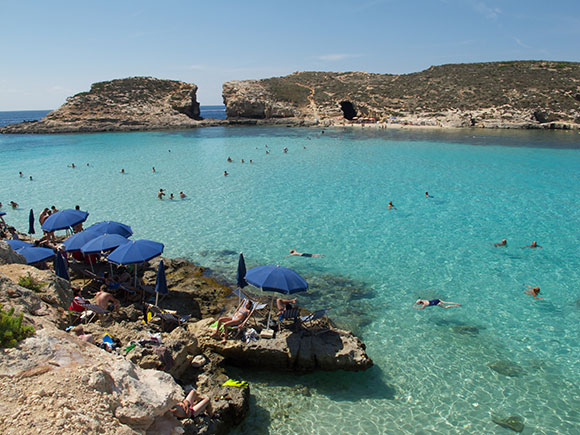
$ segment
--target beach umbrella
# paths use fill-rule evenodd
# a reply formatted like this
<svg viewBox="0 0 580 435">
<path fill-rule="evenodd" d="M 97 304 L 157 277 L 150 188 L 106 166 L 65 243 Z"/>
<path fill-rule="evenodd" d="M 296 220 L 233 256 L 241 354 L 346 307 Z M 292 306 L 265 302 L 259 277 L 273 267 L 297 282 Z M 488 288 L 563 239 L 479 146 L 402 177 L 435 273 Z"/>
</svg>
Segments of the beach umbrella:
<svg viewBox="0 0 580 435">
<path fill-rule="evenodd" d="M 33 209 L 30 209 L 29 218 L 29 227 L 28 234 L 35 234 L 34 223 L 34 214 Z"/>
<path fill-rule="evenodd" d="M 162 243 L 146 240 L 138 240 L 129 242 L 120 246 L 107 256 L 107 260 L 115 264 L 122 265 L 142 263 L 151 259 L 159 255 L 163 252 L 164 246 Z"/>
<path fill-rule="evenodd" d="M 0 211 L 0 216 L 2 216 L 6 215 L 6 212 L 2 211 Z"/>
<path fill-rule="evenodd" d="M 159 255 L 163 252 L 164 246 L 162 243 L 146 240 L 137 240 L 135 241 L 128 241 L 128 243 L 122 245 L 117 248 L 107 256 L 107 261 L 111 262 L 118 265 L 122 265 L 135 264 L 135 287 L 137 287 L 137 270 L 138 264 L 149 260 Z"/>
<path fill-rule="evenodd" d="M 159 294 L 168 294 L 169 292 L 166 281 L 166 277 L 165 272 L 163 260 L 161 260 L 159 264 L 157 273 L 155 289 L 156 294 L 155 305 L 157 306 L 158 302 L 158 298 Z"/>
<path fill-rule="evenodd" d="M 276 265 L 265 265 L 250 269 L 246 274 L 245 278 L 248 283 L 265 291 L 270 291 L 282 293 L 287 295 L 305 291 L 307 290 L 308 286 L 307 282 L 294 270 Z M 273 299 L 272 299 L 269 316 L 268 314 L 267 327 L 269 328 L 272 309 L 273 307 Z"/>
<path fill-rule="evenodd" d="M 114 249 L 120 246 L 129 242 L 126 238 L 118 234 L 103 234 L 93 238 L 83 245 L 80 250 L 84 253 L 82 254 L 100 253 Z"/>
<path fill-rule="evenodd" d="M 60 253 L 57 253 L 54 260 L 54 270 L 56 275 L 68 281 L 70 280 L 70 277 L 69 277 L 67 265 L 64 258 L 63 257 Z"/>
<path fill-rule="evenodd" d="M 64 241 L 63 244 L 68 252 L 79 250 L 87 243 L 95 238 L 100 236 L 101 234 L 94 231 L 89 231 L 88 229 L 75 234 L 74 234 Z"/>
<path fill-rule="evenodd" d="M 89 214 L 89 212 L 72 209 L 66 209 L 57 212 L 49 216 L 44 222 L 41 226 L 42 229 L 49 232 L 65 229 L 71 228 L 76 225 L 85 221 Z"/>
<path fill-rule="evenodd" d="M 27 264 L 32 264 L 46 260 L 52 258 L 55 254 L 53 250 L 48 248 L 36 247 L 30 246 L 32 247 L 24 247 L 17 250 L 16 252 L 20 254 L 26 258 Z"/>
<path fill-rule="evenodd" d="M 29 243 L 19 240 L 5 240 L 5 241 L 13 250 L 17 250 L 22 248 L 25 247 L 33 247 L 33 245 Z"/>
<path fill-rule="evenodd" d="M 239 258 L 237 272 L 237 285 L 239 289 L 243 289 L 244 287 L 248 285 L 248 284 L 245 279 L 246 272 L 246 268 L 245 261 L 243 255 L 243 253 L 240 253 Z M 240 300 L 241 296 L 239 296 Z"/>
<path fill-rule="evenodd" d="M 91 225 L 87 230 L 95 231 L 101 234 L 117 234 L 127 238 L 133 235 L 133 232 L 130 226 L 118 222 L 112 221 L 104 221 Z"/>
</svg>

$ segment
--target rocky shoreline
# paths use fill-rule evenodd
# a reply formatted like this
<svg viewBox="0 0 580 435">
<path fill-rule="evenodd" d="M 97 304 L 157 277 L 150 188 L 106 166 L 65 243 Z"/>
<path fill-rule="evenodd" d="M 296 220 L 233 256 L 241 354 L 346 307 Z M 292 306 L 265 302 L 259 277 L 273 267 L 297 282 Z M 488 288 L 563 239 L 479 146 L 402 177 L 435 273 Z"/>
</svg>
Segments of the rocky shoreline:
<svg viewBox="0 0 580 435">
<path fill-rule="evenodd" d="M 35 326 L 36 334 L 20 343 L 17 348 L 0 350 L 0 400 L 4 406 L 0 416 L 0 428 L 4 434 L 19 433 L 32 429 L 39 432 L 80 433 L 101 432 L 105 434 L 186 433 L 224 433 L 243 420 L 250 405 L 251 387 L 239 388 L 223 385 L 228 378 L 223 364 L 230 363 L 247 368 L 256 367 L 279 371 L 346 370 L 364 370 L 372 366 L 372 360 L 366 355 L 363 343 L 352 334 L 327 325 L 317 330 L 283 330 L 270 340 L 262 339 L 248 343 L 232 339 L 224 345 L 210 337 L 209 325 L 218 314 L 237 304 L 237 298 L 228 298 L 231 289 L 206 276 L 203 269 L 183 259 L 165 259 L 167 279 L 171 294 L 163 303 L 162 308 L 193 316 L 182 325 L 168 325 L 156 318 L 145 325 L 141 307 L 134 303 L 124 303 L 119 312 L 83 326 L 85 333 L 97 338 L 107 334 L 120 340 L 122 350 L 119 354 L 109 353 L 64 331 L 71 321 L 67 308 L 73 296 L 71 286 L 83 287 L 84 296 L 90 296 L 96 284 L 85 277 L 78 266 L 72 265 L 71 284 L 48 271 L 24 265 L 24 259 L 0 241 L 0 304 L 5 308 L 14 307 L 16 312 L 23 314 L 25 323 Z M 192 388 L 211 399 L 214 415 L 178 421 L 167 411 Z M 17 284 L 19 278 L 29 274 L 43 286 L 39 291 L 32 291 Z M 147 264 L 143 278 L 146 283 L 154 282 L 158 259 Z M 265 324 L 265 316 L 257 316 L 253 327 L 259 331 Z M 151 334 L 157 334 L 162 343 L 151 342 Z"/>
</svg>

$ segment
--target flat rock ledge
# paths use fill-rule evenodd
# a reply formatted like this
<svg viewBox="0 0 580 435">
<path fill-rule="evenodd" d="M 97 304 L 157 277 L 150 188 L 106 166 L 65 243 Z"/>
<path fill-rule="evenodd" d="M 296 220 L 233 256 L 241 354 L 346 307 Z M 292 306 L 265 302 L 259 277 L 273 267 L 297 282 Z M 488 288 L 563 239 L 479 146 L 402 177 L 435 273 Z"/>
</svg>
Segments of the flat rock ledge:
<svg viewBox="0 0 580 435">
<path fill-rule="evenodd" d="M 205 319 L 189 326 L 191 332 L 197 336 L 199 348 L 213 351 L 223 356 L 227 362 L 236 365 L 251 366 L 267 369 L 304 372 L 316 370 L 334 371 L 338 370 L 355 371 L 361 371 L 369 368 L 373 365 L 373 361 L 366 353 L 364 343 L 350 332 L 334 328 L 317 331 L 311 331 L 303 329 L 297 331 L 285 330 L 277 332 L 272 339 L 260 339 L 247 343 L 241 340 L 230 339 L 224 345 L 211 336 L 212 331 L 209 326 L 215 321 L 211 319 Z"/>
</svg>

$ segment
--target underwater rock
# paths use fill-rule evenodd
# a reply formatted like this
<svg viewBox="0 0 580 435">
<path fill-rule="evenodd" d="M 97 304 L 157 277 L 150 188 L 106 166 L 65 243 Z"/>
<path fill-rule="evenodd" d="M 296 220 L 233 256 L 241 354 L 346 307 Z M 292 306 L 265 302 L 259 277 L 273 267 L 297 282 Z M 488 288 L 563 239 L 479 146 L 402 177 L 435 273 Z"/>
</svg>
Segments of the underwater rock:
<svg viewBox="0 0 580 435">
<path fill-rule="evenodd" d="M 577 309 L 578 307 L 580 310 L 580 300 L 579 298 L 576 302 Z"/>
<path fill-rule="evenodd" d="M 464 335 L 477 335 L 479 334 L 479 330 L 477 327 L 465 325 L 460 325 L 462 326 L 457 326 L 453 327 L 453 332 Z"/>
<path fill-rule="evenodd" d="M 487 364 L 491 369 L 503 375 L 510 377 L 516 377 L 520 375 L 524 372 L 522 368 L 517 364 L 513 362 L 506 360 L 501 360 L 493 362 Z"/>
<path fill-rule="evenodd" d="M 505 428 L 510 429 L 516 432 L 521 433 L 524 428 L 524 419 L 519 416 L 511 416 L 501 419 L 492 415 L 492 421 L 497 424 Z"/>
</svg>

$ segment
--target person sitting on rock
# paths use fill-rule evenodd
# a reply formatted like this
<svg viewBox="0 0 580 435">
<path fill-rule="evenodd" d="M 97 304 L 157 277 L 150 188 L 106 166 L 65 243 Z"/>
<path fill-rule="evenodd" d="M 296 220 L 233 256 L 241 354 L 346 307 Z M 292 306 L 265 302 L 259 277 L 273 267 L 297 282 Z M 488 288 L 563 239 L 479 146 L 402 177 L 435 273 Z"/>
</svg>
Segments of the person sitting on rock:
<svg viewBox="0 0 580 435">
<path fill-rule="evenodd" d="M 248 317 L 251 311 L 253 304 L 251 300 L 247 300 L 244 304 L 241 305 L 231 317 L 229 316 L 222 317 L 218 319 L 216 332 L 211 336 L 216 338 L 220 335 L 220 331 L 223 327 L 222 339 L 221 343 L 225 343 L 227 341 L 228 329 L 230 327 L 237 326 L 243 323 Z"/>
<path fill-rule="evenodd" d="M 70 306 L 69 305 L 69 310 L 75 311 L 78 312 L 82 312 L 86 310 L 86 306 L 87 302 L 81 295 L 81 289 L 79 288 L 75 288 L 74 290 L 73 288 L 74 298 Z"/>
<path fill-rule="evenodd" d="M 185 399 L 174 406 L 170 411 L 175 417 L 179 419 L 192 418 L 196 417 L 205 411 L 210 417 L 212 413 L 210 398 L 201 396 L 195 390 L 191 390 Z"/>
<path fill-rule="evenodd" d="M 120 307 L 120 301 L 112 295 L 102 289 L 96 294 L 95 299 L 95 304 L 99 306 L 105 310 L 108 310 L 109 304 L 113 303 L 113 308 L 115 312 L 118 312 Z"/>
</svg>

